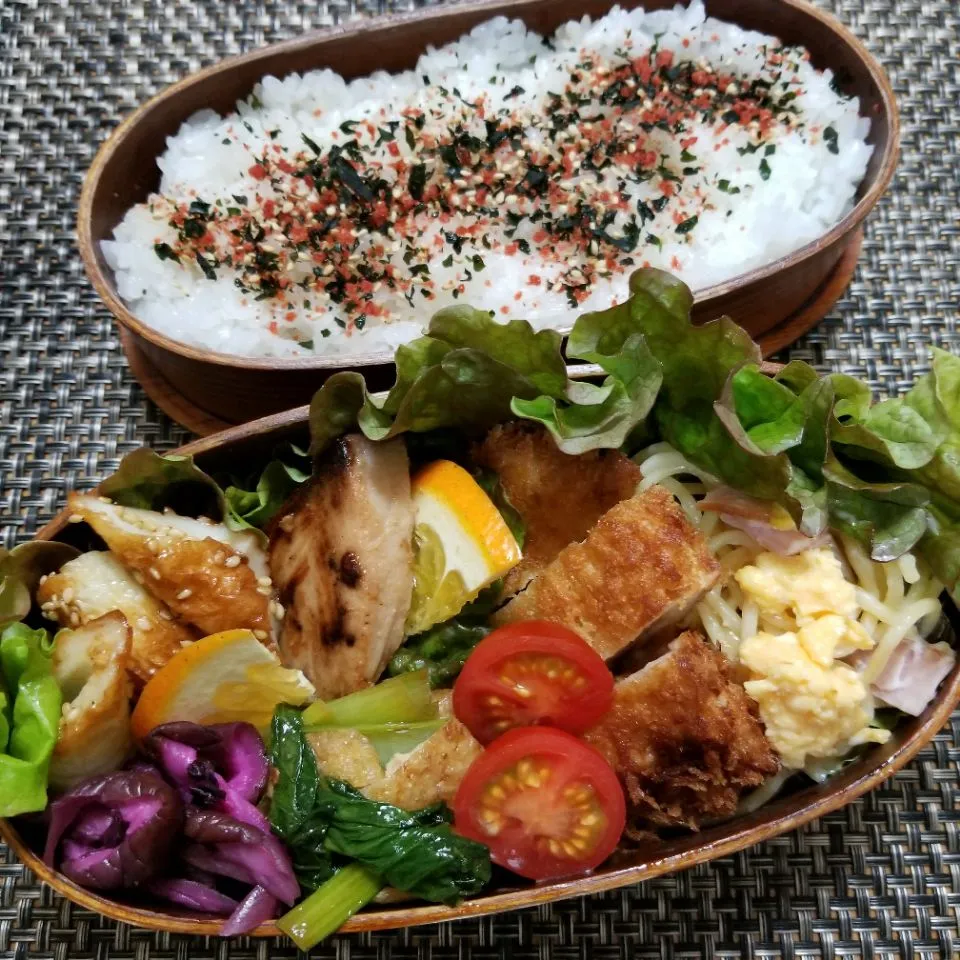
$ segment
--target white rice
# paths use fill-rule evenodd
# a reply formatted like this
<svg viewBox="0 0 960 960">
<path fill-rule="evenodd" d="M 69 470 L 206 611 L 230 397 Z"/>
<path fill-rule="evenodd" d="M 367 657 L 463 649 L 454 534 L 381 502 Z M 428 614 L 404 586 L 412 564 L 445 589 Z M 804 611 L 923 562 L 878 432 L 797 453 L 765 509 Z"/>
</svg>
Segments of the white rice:
<svg viewBox="0 0 960 960">
<path fill-rule="evenodd" d="M 207 109 L 188 119 L 157 161 L 163 174 L 159 194 L 130 210 L 102 249 L 115 274 L 119 293 L 139 318 L 175 340 L 231 354 L 261 356 L 352 355 L 394 347 L 418 336 L 435 310 L 458 303 L 529 320 L 537 327 L 568 327 L 580 312 L 605 308 L 625 297 L 630 268 L 625 251 L 613 250 L 619 266 L 610 276 L 599 276 L 575 305 L 567 288 L 558 288 L 564 272 L 597 259 L 591 247 L 560 263 L 541 256 L 535 242 L 529 254 L 506 253 L 507 237 L 497 236 L 492 250 L 469 241 L 451 263 L 447 246 L 435 249 L 428 262 L 434 297 L 404 296 L 383 286 L 373 294 L 387 318 L 366 318 L 362 330 L 323 291 L 292 288 L 285 304 L 255 297 L 235 284 L 237 272 L 222 267 L 212 281 L 190 260 L 159 259 L 154 244 L 176 242 L 177 232 L 168 222 L 172 205 L 197 199 L 229 206 L 235 197 L 270 198 L 270 181 L 253 179 L 250 161 L 274 145 L 292 156 L 304 150 L 304 133 L 324 152 L 345 139 L 340 124 L 371 118 L 378 127 L 411 106 L 425 111 L 438 102 L 440 87 L 455 88 L 463 102 L 487 96 L 488 114 L 503 106 L 543 115 L 549 92 L 560 90 L 587 54 L 596 62 L 621 62 L 625 41 L 638 53 L 657 42 L 658 49 L 746 79 L 771 72 L 764 57 L 779 41 L 705 16 L 701 1 L 654 13 L 616 9 L 594 22 L 587 18 L 562 25 L 552 40 L 553 49 L 520 22 L 498 18 L 481 25 L 455 43 L 423 54 L 415 70 L 392 76 L 382 72 L 348 82 L 327 69 L 264 82 L 225 119 Z M 756 133 L 742 126 L 692 123 L 700 172 L 684 180 L 680 193 L 697 192 L 698 220 L 690 233 L 677 233 L 677 210 L 671 202 L 640 233 L 659 237 L 660 247 L 643 239 L 629 255 L 631 262 L 670 269 L 696 290 L 718 283 L 787 254 L 823 234 L 851 208 L 872 151 L 866 142 L 870 121 L 859 116 L 859 103 L 833 92 L 830 72 L 817 72 L 798 49 L 784 52 L 785 74 L 791 78 L 799 122 L 771 129 L 759 153 L 742 153 Z M 632 206 L 661 196 L 659 180 L 627 184 L 620 192 Z M 677 138 L 654 131 L 665 164 L 682 166 Z M 444 228 L 426 219 L 417 226 L 425 241 L 470 219 L 457 214 Z M 532 241 L 539 227 L 523 219 L 512 239 Z M 597 178 L 576 168 L 570 177 L 573 191 Z M 417 162 L 400 129 L 396 142 L 402 158 Z M 291 277 L 311 279 L 306 266 L 291 264 Z M 399 243 L 391 258 L 398 270 L 406 270 Z M 609 235 L 623 230 L 626 216 L 619 212 Z M 467 270 L 477 254 L 482 255 L 484 271 Z M 822 134 L 829 128 L 837 134 L 831 145 Z M 604 180 L 616 192 L 616 178 Z"/>
</svg>

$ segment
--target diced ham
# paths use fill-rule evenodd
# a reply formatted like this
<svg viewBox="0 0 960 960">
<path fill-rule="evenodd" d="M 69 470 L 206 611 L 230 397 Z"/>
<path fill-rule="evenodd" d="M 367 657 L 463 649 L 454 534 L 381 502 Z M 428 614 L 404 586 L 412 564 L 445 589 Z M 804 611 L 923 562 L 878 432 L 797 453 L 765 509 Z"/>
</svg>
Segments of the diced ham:
<svg viewBox="0 0 960 960">
<path fill-rule="evenodd" d="M 810 548 L 824 546 L 829 538 L 826 532 L 814 537 L 807 536 L 795 527 L 784 522 L 787 518 L 784 508 L 772 501 L 765 501 L 748 496 L 728 487 L 718 487 L 709 493 L 699 504 L 701 510 L 717 512 L 726 525 L 744 531 L 767 550 L 782 556 L 791 556 Z"/>
<path fill-rule="evenodd" d="M 871 686 L 871 691 L 886 704 L 914 716 L 921 714 L 934 696 L 940 684 L 953 668 L 956 661 L 956 653 L 945 643 L 931 644 L 917 637 L 906 637 L 895 649 L 880 674 Z"/>
</svg>

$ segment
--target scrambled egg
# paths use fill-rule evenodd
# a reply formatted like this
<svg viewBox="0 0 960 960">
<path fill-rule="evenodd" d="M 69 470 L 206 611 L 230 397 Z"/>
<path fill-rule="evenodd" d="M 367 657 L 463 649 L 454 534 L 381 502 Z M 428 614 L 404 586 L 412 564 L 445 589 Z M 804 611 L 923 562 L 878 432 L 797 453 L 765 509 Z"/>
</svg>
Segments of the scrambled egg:
<svg viewBox="0 0 960 960">
<path fill-rule="evenodd" d="M 789 558 L 767 553 L 758 556 L 754 565 L 742 568 L 734 574 L 746 598 L 754 600 L 764 617 L 777 623 L 777 632 L 762 630 L 742 642 L 738 658 L 751 675 L 744 688 L 758 704 L 767 735 L 788 768 L 802 768 L 809 758 L 840 756 L 856 744 L 886 741 L 890 731 L 869 727 L 874 708 L 868 690 L 856 671 L 839 659 L 859 650 L 871 649 L 875 643 L 856 619 L 859 611 L 853 584 L 844 578 L 840 562 L 829 548 L 809 550 Z"/>
<path fill-rule="evenodd" d="M 839 560 L 830 548 L 808 549 L 789 558 L 770 553 L 759 554 L 754 565 L 741 568 L 735 575 L 737 581 L 746 594 L 759 605 L 761 612 L 776 616 L 791 615 L 801 624 L 824 613 L 835 613 L 852 620 L 858 613 L 854 585 L 844 578 Z"/>
</svg>

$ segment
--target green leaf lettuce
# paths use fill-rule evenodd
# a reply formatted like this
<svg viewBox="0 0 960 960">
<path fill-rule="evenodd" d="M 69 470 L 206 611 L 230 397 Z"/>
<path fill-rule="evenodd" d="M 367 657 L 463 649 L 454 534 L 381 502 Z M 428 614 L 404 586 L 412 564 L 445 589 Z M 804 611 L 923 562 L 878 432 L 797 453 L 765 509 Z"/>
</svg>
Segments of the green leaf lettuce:
<svg viewBox="0 0 960 960">
<path fill-rule="evenodd" d="M 46 630 L 33 630 L 18 622 L 6 627 L 0 635 L 0 747 L 0 816 L 7 817 L 43 810 L 47 802 L 47 780 L 50 760 L 58 735 L 62 701 L 60 691 L 52 675 L 51 660 L 52 643 Z"/>
</svg>

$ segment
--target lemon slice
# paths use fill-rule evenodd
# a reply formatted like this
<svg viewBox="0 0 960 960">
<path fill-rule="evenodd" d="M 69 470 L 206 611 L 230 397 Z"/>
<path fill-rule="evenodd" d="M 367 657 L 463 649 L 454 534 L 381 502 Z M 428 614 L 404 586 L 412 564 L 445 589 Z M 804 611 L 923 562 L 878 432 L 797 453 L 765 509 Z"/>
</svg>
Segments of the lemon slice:
<svg viewBox="0 0 960 960">
<path fill-rule="evenodd" d="M 173 721 L 190 721 L 203 724 L 246 720 L 262 730 L 269 726 L 274 709 L 278 703 L 288 703 L 298 706 L 313 698 L 315 689 L 299 670 L 285 669 L 273 654 L 248 630 L 230 630 L 210 635 L 183 648 L 154 675 L 144 687 L 131 718 L 132 732 L 137 739 L 143 738 L 158 725 Z"/>
<path fill-rule="evenodd" d="M 414 590 L 406 627 L 408 635 L 419 633 L 455 615 L 486 586 L 504 575 L 521 560 L 520 546 L 493 502 L 465 469 L 450 461 L 436 461 L 423 469 L 412 479 L 412 492 L 416 514 L 414 533 Z"/>
</svg>

